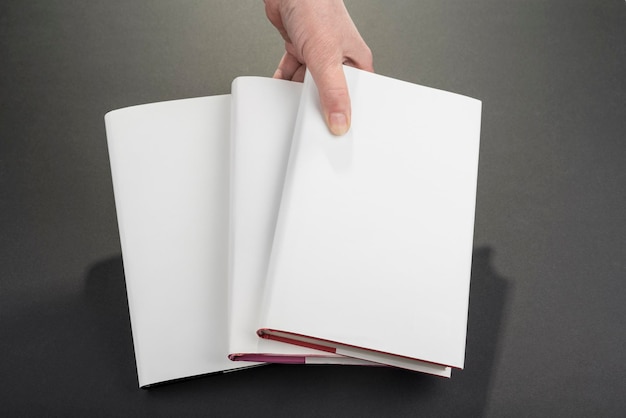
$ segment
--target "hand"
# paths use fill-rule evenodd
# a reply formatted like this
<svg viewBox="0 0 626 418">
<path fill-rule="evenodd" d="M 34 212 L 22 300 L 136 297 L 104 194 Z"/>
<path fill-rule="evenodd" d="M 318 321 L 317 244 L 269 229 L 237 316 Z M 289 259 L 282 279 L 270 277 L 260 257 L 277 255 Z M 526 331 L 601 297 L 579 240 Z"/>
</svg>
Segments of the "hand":
<svg viewBox="0 0 626 418">
<path fill-rule="evenodd" d="M 278 30 L 285 41 L 285 52 L 274 75 L 275 78 L 297 81 L 303 81 L 305 70 L 307 66 L 319 90 L 322 110 L 330 131 L 336 135 L 343 135 L 349 130 L 351 116 L 351 105 L 342 63 L 373 72 L 372 53 L 358 32 L 342 0 L 265 0 L 265 8 L 268 19 Z"/>
</svg>

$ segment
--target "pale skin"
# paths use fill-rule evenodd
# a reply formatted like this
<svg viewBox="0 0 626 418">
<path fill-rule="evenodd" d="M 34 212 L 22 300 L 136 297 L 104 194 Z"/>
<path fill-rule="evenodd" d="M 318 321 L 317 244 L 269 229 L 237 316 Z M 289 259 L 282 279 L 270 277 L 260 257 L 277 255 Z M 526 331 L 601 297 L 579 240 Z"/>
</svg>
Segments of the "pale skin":
<svg viewBox="0 0 626 418">
<path fill-rule="evenodd" d="M 369 71 L 373 71 L 373 61 L 371 51 L 360 35 L 349 14 L 342 0 L 264 0 L 267 17 L 278 30 L 285 41 L 285 52 L 274 74 L 274 78 L 303 81 L 305 69 L 308 68 L 319 90 L 321 106 L 329 130 L 335 135 L 343 135 L 349 130 L 351 118 L 351 103 L 342 66 L 344 64 Z"/>
</svg>

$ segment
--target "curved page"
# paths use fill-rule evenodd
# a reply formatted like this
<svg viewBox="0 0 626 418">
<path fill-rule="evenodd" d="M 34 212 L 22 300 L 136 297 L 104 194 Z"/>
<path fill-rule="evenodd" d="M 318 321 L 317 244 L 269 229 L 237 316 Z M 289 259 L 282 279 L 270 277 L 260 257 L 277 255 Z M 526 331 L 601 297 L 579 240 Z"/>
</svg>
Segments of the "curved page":
<svg viewBox="0 0 626 418">
<path fill-rule="evenodd" d="M 226 95 L 173 101 L 130 107 L 110 112 L 105 117 L 108 142 L 138 375 L 140 386 L 197 375 L 241 368 L 241 364 L 228 360 L 227 305 L 227 279 L 229 196 L 229 141 L 230 97 Z"/>
<path fill-rule="evenodd" d="M 229 291 L 230 307 L 230 357 L 234 360 L 251 360 L 284 363 L 369 364 L 369 362 L 316 350 L 258 338 L 257 333 L 263 292 L 276 221 L 302 85 L 298 83 L 262 77 L 239 77 L 232 84 L 231 170 L 231 210 Z"/>
</svg>

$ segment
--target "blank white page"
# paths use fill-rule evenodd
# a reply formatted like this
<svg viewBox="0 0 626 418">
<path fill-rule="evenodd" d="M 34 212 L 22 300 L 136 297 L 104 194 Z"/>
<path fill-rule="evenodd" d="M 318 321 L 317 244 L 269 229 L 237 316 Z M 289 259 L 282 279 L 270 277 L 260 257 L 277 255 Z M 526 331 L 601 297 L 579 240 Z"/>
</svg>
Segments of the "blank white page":
<svg viewBox="0 0 626 418">
<path fill-rule="evenodd" d="M 302 89 L 302 83 L 259 77 L 238 77 L 232 84 L 231 141 L 231 214 L 229 288 L 230 312 L 230 351 L 234 360 L 245 354 L 267 354 L 273 356 L 266 361 L 290 361 L 281 357 L 319 357 L 313 360 L 317 363 L 368 363 L 363 361 L 358 362 L 351 358 L 263 339 L 257 337 L 262 298 L 289 152 Z"/>
<path fill-rule="evenodd" d="M 264 327 L 458 368 L 464 364 L 479 145 L 481 104 L 478 100 L 345 67 L 352 103 L 352 127 L 345 137 L 333 137 L 322 119 L 317 89 L 309 76 L 305 80 L 277 225 L 266 287 Z"/>
<path fill-rule="evenodd" d="M 229 198 L 229 147 L 230 95 L 165 102 L 131 107 L 110 112 L 105 117 L 110 158 L 139 383 L 141 387 L 164 381 L 237 368 L 243 365 L 228 360 L 227 305 L 227 277 Z"/>
</svg>

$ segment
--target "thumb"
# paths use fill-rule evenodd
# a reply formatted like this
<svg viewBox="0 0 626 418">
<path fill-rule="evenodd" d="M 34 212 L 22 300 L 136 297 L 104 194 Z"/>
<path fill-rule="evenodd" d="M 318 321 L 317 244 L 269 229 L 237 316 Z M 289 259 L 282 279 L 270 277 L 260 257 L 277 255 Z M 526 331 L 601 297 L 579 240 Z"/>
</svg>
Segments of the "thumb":
<svg viewBox="0 0 626 418">
<path fill-rule="evenodd" d="M 351 118 L 351 104 L 347 85 L 342 64 L 338 63 L 326 67 L 321 69 L 314 66 L 309 66 L 309 69 L 319 91 L 321 107 L 328 127 L 332 134 L 339 136 L 344 134 L 349 130 Z"/>
</svg>

